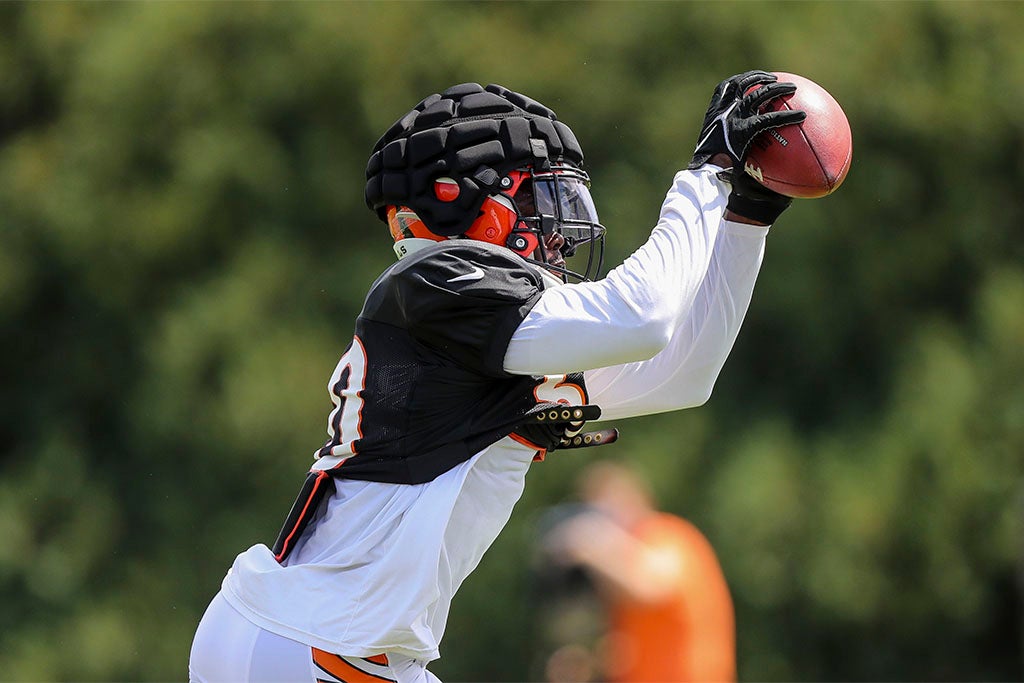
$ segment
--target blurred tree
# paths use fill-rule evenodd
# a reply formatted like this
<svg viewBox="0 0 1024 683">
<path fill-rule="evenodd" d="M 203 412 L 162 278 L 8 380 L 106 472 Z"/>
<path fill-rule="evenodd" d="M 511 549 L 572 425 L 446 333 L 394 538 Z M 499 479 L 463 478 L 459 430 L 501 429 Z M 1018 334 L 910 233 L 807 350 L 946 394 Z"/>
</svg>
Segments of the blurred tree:
<svg viewBox="0 0 1024 683">
<path fill-rule="evenodd" d="M 251 543 L 272 540 L 322 433 L 328 403 L 324 388 L 369 283 L 391 260 L 387 233 L 362 204 L 363 167 L 375 138 L 415 100 L 456 82 L 499 82 L 553 106 L 583 142 L 615 263 L 642 242 L 673 172 L 688 158 L 711 88 L 723 77 L 755 66 L 800 73 L 830 88 L 850 115 L 856 145 L 852 172 L 840 191 L 825 200 L 797 203 L 774 230 L 749 319 L 710 403 L 699 410 L 625 422 L 619 452 L 646 467 L 664 504 L 710 532 L 737 599 L 741 678 L 764 680 L 969 680 L 1022 678 L 1019 570 L 1024 432 L 1024 244 L 1019 238 L 1023 163 L 1024 17 L 1014 3 L 952 1 L 941 3 L 188 3 L 4 3 L 0 15 L 0 465 L 0 678 L 8 680 L 167 680 L 183 678 L 193 628 L 234 555 Z M 514 520 L 456 599 L 439 675 L 449 680 L 523 680 L 528 674 L 533 613 L 524 600 L 534 510 L 562 499 L 586 455 L 565 453 L 537 466 Z"/>
</svg>

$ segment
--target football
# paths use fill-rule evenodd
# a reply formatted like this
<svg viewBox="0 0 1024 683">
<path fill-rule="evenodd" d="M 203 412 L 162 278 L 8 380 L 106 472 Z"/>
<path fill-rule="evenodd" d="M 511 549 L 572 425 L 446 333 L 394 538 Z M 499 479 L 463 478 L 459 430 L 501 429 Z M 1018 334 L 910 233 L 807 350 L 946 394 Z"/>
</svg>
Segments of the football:
<svg viewBox="0 0 1024 683">
<path fill-rule="evenodd" d="M 793 82 L 797 87 L 796 92 L 768 102 L 760 111 L 804 110 L 808 117 L 799 124 L 783 126 L 763 132 L 752 141 L 745 162 L 745 171 L 764 186 L 787 196 L 797 198 L 816 198 L 825 196 L 836 190 L 845 179 L 852 161 L 852 136 L 849 123 L 842 108 L 829 92 L 809 79 L 790 73 L 774 72 L 780 82 Z"/>
</svg>

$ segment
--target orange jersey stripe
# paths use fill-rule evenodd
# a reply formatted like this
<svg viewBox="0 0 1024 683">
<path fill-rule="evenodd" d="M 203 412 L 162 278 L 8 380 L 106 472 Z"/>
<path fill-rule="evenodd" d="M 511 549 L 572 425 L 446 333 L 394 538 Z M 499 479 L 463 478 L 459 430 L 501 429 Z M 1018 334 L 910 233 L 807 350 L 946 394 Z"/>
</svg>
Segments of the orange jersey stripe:
<svg viewBox="0 0 1024 683">
<path fill-rule="evenodd" d="M 281 552 L 274 557 L 278 562 L 282 562 L 290 550 L 293 538 L 301 525 L 299 523 L 306 515 L 309 510 L 310 503 L 317 498 L 315 494 L 318 488 L 322 486 L 330 475 L 325 471 L 319 473 L 313 488 L 297 520 L 295 525 L 283 542 Z"/>
</svg>

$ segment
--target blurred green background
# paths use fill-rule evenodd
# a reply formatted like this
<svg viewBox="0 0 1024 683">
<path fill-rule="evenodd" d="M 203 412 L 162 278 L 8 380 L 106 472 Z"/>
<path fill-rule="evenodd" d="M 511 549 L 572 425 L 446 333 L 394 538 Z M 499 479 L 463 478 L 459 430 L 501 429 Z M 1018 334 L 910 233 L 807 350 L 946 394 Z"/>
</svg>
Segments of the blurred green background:
<svg viewBox="0 0 1024 683">
<path fill-rule="evenodd" d="M 721 78 L 753 67 L 800 73 L 829 88 L 849 113 L 856 145 L 852 170 L 843 188 L 826 200 L 798 201 L 775 228 L 745 327 L 709 403 L 701 409 L 621 422 L 622 441 L 603 452 L 559 452 L 534 468 L 512 522 L 456 599 L 441 659 L 431 668 L 445 681 L 535 679 L 535 618 L 528 567 L 538 512 L 571 496 L 575 471 L 596 455 L 629 458 L 654 480 L 662 506 L 697 522 L 717 548 L 737 605 L 740 678 L 760 681 L 1021 680 L 1024 676 L 1022 621 L 1024 406 L 1024 200 L 1024 12 L 1019 2 L 655 3 L 209 3 L 0 3 L 0 678 L 7 680 L 183 680 L 193 629 L 236 552 L 274 538 L 324 432 L 329 403 L 325 386 L 370 282 L 393 258 L 386 229 L 362 205 L 364 163 L 378 134 L 423 97 L 458 82 L 501 83 L 552 106 L 582 142 L 615 264 L 645 240 L 673 173 L 687 162 L 711 90 Z"/>
</svg>

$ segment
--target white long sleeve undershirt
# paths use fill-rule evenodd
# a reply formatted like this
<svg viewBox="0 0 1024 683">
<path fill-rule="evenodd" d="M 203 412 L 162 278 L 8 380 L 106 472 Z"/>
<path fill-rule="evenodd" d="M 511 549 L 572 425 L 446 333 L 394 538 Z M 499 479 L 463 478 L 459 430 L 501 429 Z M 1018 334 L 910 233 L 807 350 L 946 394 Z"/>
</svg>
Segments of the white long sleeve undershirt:
<svg viewBox="0 0 1024 683">
<path fill-rule="evenodd" d="M 762 259 L 768 228 L 723 220 L 729 186 L 715 178 L 716 167 L 707 166 L 696 171 L 679 171 L 666 197 L 658 222 L 647 242 L 602 280 L 547 289 L 513 335 L 504 360 L 504 369 L 515 374 L 556 374 L 584 369 L 591 401 L 602 407 L 602 419 L 621 418 L 697 406 L 706 401 L 733 345 L 745 316 Z"/>
</svg>

